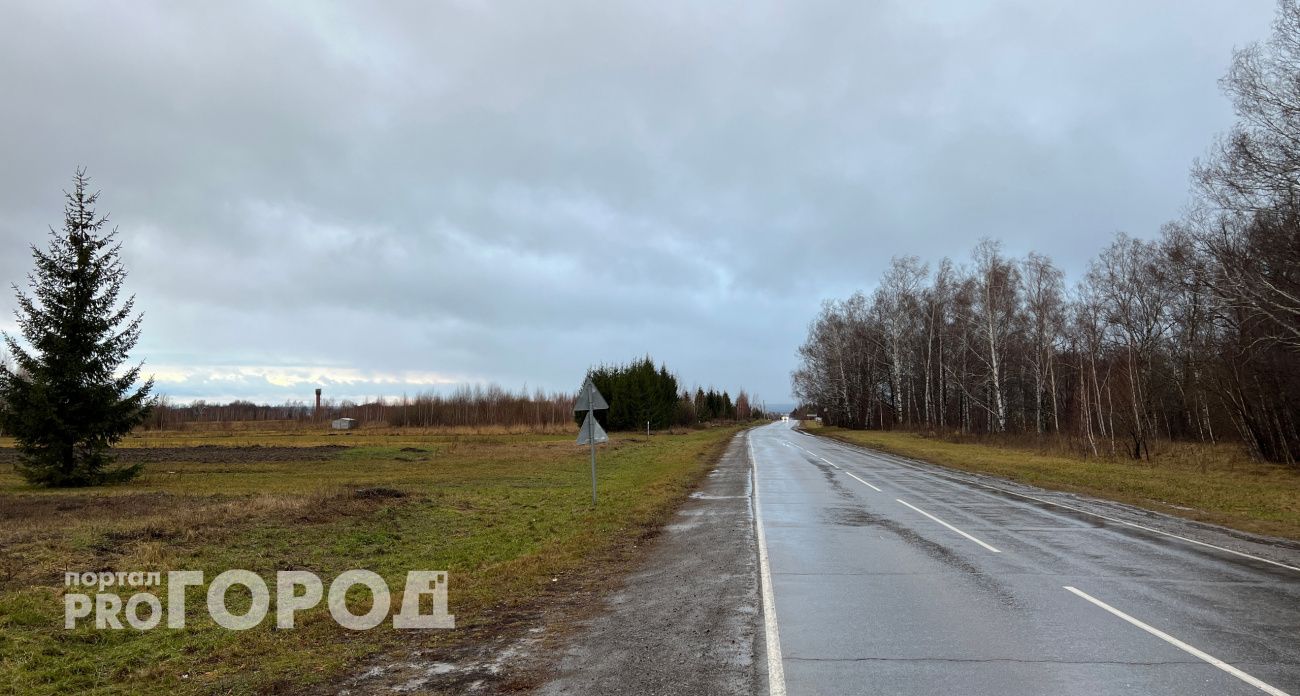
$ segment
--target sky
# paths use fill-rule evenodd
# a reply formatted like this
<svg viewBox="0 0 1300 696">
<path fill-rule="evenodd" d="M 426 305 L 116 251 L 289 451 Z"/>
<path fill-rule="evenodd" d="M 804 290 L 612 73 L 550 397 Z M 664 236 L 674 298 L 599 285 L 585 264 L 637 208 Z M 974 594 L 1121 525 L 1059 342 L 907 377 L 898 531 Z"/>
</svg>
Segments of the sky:
<svg viewBox="0 0 1300 696">
<path fill-rule="evenodd" d="M 1271 0 L 1019 2 L 474 2 L 284 3 L 68 2 L 41 0 L 0 5 L 0 282 L 23 284 L 31 266 L 28 244 L 44 244 L 76 167 L 86 167 L 118 232 L 145 328 L 134 355 L 173 400 L 307 401 L 318 385 L 333 399 L 396 396 L 490 382 L 514 389 L 575 390 L 589 365 L 651 355 L 689 384 L 747 390 L 772 403 L 788 402 L 797 348 L 822 300 L 870 290 L 893 255 L 966 261 L 979 237 L 998 238 L 1008 254 L 1047 253 L 1074 279 L 1116 231 L 1149 238 L 1187 204 L 1189 166 L 1234 119 L 1218 84 L 1235 49 L 1266 38 L 1275 7 Z M 0 293 L 0 330 L 14 331 L 13 297 Z"/>
</svg>

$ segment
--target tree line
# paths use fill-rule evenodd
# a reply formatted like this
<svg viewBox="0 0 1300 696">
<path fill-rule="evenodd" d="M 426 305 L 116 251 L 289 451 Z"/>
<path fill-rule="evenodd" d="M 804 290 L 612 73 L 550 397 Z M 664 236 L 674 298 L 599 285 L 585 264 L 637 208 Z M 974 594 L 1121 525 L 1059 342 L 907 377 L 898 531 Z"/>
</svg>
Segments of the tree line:
<svg viewBox="0 0 1300 696">
<path fill-rule="evenodd" d="M 970 433 L 1026 432 L 1066 436 L 1089 453 L 1149 458 L 1154 438 L 1214 441 L 1239 438 L 1258 458 L 1295 464 L 1300 457 L 1300 2 L 1282 0 L 1271 40 L 1236 52 L 1222 85 L 1233 102 L 1239 120 L 1192 169 L 1194 199 L 1185 216 L 1166 225 L 1152 241 L 1117 234 L 1072 288 L 1052 259 L 1033 252 L 1022 258 L 1007 257 L 996 240 L 982 240 L 964 265 L 944 258 L 932 267 L 914 256 L 894 258 L 873 292 L 825 303 L 809 328 L 792 381 L 795 394 L 829 423 L 848 427 L 952 429 Z"/>
<path fill-rule="evenodd" d="M 201 400 L 178 405 L 165 396 L 157 398 L 142 427 L 157 430 L 181 429 L 191 424 L 272 423 L 314 424 L 341 418 L 352 418 L 363 424 L 381 424 L 393 427 L 514 427 L 542 430 L 566 428 L 574 421 L 575 393 L 513 391 L 494 385 L 460 386 L 448 394 L 426 393 L 417 395 L 357 401 L 326 399 L 319 410 L 305 401 L 289 401 L 282 404 L 261 404 L 246 400 L 215 404 Z M 647 358 L 624 365 L 603 365 L 590 371 L 596 385 L 611 407 L 597 414 L 601 424 L 609 430 L 644 430 L 648 421 L 653 429 L 665 429 L 676 426 L 689 427 L 714 421 L 745 420 L 762 417 L 763 411 L 742 388 L 734 400 L 728 392 L 697 388 L 694 394 L 679 387 L 677 376 Z"/>
<path fill-rule="evenodd" d="M 366 424 L 383 424 L 395 427 L 476 427 L 499 426 L 545 430 L 567 426 L 572 417 L 574 398 L 571 394 L 520 391 L 516 392 L 494 385 L 459 386 L 448 394 L 429 393 L 395 398 L 356 401 L 326 399 L 318 411 L 313 404 L 301 401 L 291 401 L 281 404 L 260 404 L 245 400 L 222 403 L 211 403 L 201 400 L 185 404 L 176 404 L 166 397 L 160 397 L 143 426 L 150 429 L 179 429 L 195 423 L 288 422 L 305 425 L 349 417 Z"/>
<path fill-rule="evenodd" d="M 656 366 L 652 358 L 648 356 L 625 364 L 601 365 L 588 372 L 596 388 L 606 399 L 609 405 L 608 410 L 595 412 L 600 425 L 609 430 L 627 430 L 662 429 L 674 426 L 689 426 L 716 421 L 750 420 L 763 417 L 763 412 L 743 389 L 738 392 L 734 403 L 728 391 L 718 392 L 711 387 L 707 390 L 697 387 L 694 394 L 682 388 L 676 376 L 663 365 Z M 586 414 L 576 414 L 579 424 Z"/>
</svg>

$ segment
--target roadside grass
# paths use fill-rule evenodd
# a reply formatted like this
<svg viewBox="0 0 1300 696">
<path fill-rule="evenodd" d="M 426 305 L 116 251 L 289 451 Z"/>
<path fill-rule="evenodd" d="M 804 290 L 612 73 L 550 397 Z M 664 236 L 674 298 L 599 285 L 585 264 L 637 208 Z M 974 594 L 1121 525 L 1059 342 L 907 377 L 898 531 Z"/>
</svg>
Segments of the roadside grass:
<svg viewBox="0 0 1300 696">
<path fill-rule="evenodd" d="M 334 683 L 363 658 L 396 650 L 448 649 L 510 619 L 513 611 L 535 604 L 658 527 L 709 469 L 738 428 L 716 428 L 673 434 L 616 434 L 600 450 L 600 505 L 591 509 L 587 450 L 574 446 L 572 434 L 437 434 L 401 431 L 335 433 L 259 431 L 146 433 L 125 444 L 130 447 L 203 447 L 202 461 L 149 461 L 141 478 L 128 485 L 91 489 L 49 490 L 29 488 L 6 467 L 0 468 L 0 692 L 31 694 L 169 692 L 180 693 L 237 693 L 298 692 Z M 337 626 L 323 605 L 299 614 L 295 630 L 274 630 L 274 588 L 271 614 L 256 628 L 241 632 L 222 630 L 208 619 L 201 588 L 190 591 L 185 630 L 103 630 L 63 628 L 63 572 L 202 570 L 206 581 L 234 567 L 255 571 L 273 587 L 276 570 L 305 569 L 318 573 L 326 585 L 341 572 L 355 568 L 374 570 L 387 580 L 397 609 L 407 570 L 450 570 L 449 610 L 457 617 L 455 631 L 394 631 L 390 621 L 371 631 L 353 632 Z M 303 452 L 315 458 L 260 460 L 256 446 L 312 448 L 345 441 L 348 449 Z M 236 614 L 247 606 L 248 597 L 232 590 L 229 604 Z M 370 606 L 368 592 L 348 604 L 358 614 Z M 120 590 L 124 600 L 137 590 Z"/>
<path fill-rule="evenodd" d="M 922 460 L 960 470 L 1000 476 L 1026 484 L 1109 499 L 1173 515 L 1265 535 L 1300 540 L 1300 469 L 1251 460 L 1239 447 L 1229 444 L 1160 443 L 1160 454 L 1151 462 L 1105 457 L 1082 457 L 1047 442 L 1039 443 L 1034 439 L 1009 443 L 979 443 L 911 432 L 850 430 L 818 425 L 807 428 L 810 432 L 897 455 Z"/>
</svg>

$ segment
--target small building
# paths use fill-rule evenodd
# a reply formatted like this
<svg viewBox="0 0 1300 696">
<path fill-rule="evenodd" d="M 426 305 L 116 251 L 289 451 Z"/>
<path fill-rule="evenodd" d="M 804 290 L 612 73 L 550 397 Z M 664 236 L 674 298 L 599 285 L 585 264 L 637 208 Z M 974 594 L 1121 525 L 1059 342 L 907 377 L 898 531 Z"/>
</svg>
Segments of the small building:
<svg viewBox="0 0 1300 696">
<path fill-rule="evenodd" d="M 356 428 L 357 421 L 352 418 L 340 418 L 332 421 L 331 424 L 332 429 L 337 430 L 350 430 Z"/>
</svg>

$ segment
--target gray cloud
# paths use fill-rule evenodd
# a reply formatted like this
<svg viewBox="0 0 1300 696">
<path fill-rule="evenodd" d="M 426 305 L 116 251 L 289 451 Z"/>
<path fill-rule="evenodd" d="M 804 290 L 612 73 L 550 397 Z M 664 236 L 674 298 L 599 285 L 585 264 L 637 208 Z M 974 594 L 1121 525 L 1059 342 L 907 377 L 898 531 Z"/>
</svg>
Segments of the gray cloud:
<svg viewBox="0 0 1300 696">
<path fill-rule="evenodd" d="M 385 3 L 381 5 L 226 3 L 18 3 L 0 10 L 0 148 L 8 165 L 0 172 L 0 279 L 20 279 L 30 265 L 23 249 L 59 219 L 60 193 L 76 165 L 88 166 L 123 234 L 133 288 L 148 316 L 139 354 L 159 371 L 164 389 L 183 398 L 233 395 L 278 400 L 310 393 L 299 379 L 325 379 L 338 397 L 417 391 L 445 381 L 495 380 L 509 386 L 572 389 L 588 363 L 652 353 L 690 381 L 749 388 L 774 401 L 786 400 L 794 349 L 819 300 L 870 286 L 892 254 L 965 258 L 976 237 L 1000 236 L 1011 253 L 1042 250 L 1076 273 L 1117 229 L 1150 236 L 1185 203 L 1187 166 L 1232 119 L 1217 85 L 1233 48 L 1264 37 L 1274 6 L 1267 0 L 1244 2 L 952 3 Z M 12 300 L 0 297 L 0 326 L 11 326 Z"/>
</svg>

